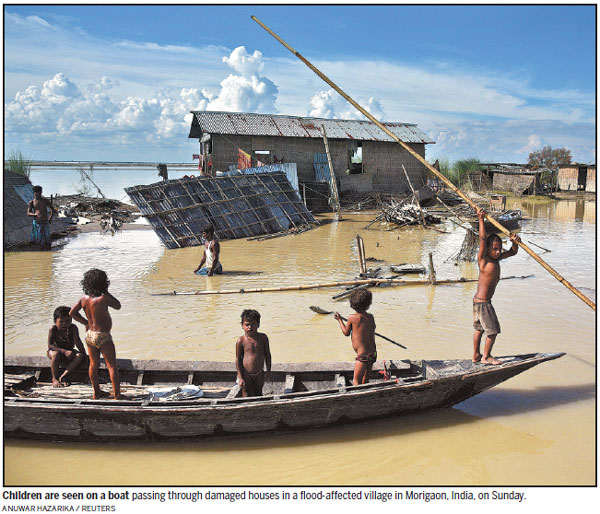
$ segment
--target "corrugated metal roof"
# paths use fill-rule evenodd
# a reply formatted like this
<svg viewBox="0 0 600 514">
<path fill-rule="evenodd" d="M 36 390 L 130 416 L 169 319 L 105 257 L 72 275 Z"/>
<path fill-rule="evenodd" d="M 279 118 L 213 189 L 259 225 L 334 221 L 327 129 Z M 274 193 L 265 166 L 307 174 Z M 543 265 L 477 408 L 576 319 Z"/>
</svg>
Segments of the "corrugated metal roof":
<svg viewBox="0 0 600 514">
<path fill-rule="evenodd" d="M 192 122 L 189 137 L 199 139 L 203 133 L 237 135 L 254 135 L 284 137 L 322 138 L 321 126 L 324 124 L 328 139 L 347 139 L 394 142 L 394 140 L 373 123 L 365 120 L 346 120 L 311 118 L 266 114 L 205 111 L 191 111 L 194 116 Z M 408 143 L 422 143 L 429 144 L 434 142 L 414 124 L 391 122 L 382 123 L 402 141 Z"/>
</svg>

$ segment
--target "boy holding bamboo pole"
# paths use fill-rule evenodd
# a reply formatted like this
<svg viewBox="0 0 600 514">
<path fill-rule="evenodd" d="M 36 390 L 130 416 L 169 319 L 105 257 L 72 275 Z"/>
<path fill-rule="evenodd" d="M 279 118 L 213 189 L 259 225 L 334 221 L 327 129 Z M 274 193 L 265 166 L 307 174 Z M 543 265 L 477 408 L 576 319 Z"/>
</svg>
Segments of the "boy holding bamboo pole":
<svg viewBox="0 0 600 514">
<path fill-rule="evenodd" d="M 502 241 L 497 234 L 486 235 L 485 222 L 486 211 L 477 207 L 477 213 L 479 221 L 479 250 L 477 258 L 480 272 L 479 277 L 477 291 L 473 299 L 473 325 L 475 330 L 473 338 L 474 351 L 472 361 L 485 364 L 500 365 L 500 361 L 490 354 L 497 335 L 501 331 L 497 316 L 493 307 L 491 301 L 500 277 L 500 266 L 499 261 L 514 255 L 518 252 L 518 244 L 521 240 L 516 234 L 511 234 L 512 247 L 506 251 L 502 251 Z M 486 338 L 483 356 L 480 352 L 480 344 L 484 331 L 486 334 Z"/>
</svg>

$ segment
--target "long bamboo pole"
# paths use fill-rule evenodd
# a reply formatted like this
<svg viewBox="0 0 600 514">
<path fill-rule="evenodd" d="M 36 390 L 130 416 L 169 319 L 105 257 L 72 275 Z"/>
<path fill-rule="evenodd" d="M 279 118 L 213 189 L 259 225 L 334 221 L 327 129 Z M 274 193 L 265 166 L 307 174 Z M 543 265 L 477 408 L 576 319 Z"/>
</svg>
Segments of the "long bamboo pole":
<svg viewBox="0 0 600 514">
<path fill-rule="evenodd" d="M 251 16 L 251 18 L 304 63 L 317 75 L 334 89 L 361 113 L 399 144 L 408 152 L 443 182 L 467 203 L 476 210 L 478 209 L 477 205 L 445 176 L 430 164 L 407 144 L 402 141 L 395 134 L 376 119 L 365 109 L 356 102 L 298 52 L 254 16 Z M 594 310 L 596 310 L 596 306 L 594 302 L 588 298 L 564 278 L 524 243 L 522 241 L 517 243 L 522 248 L 560 282 L 570 290 Z M 500 231 L 506 235 L 511 236 L 511 232 L 489 215 L 486 215 L 486 219 Z"/>
<path fill-rule="evenodd" d="M 430 280 L 410 280 L 387 278 L 389 279 L 360 279 L 356 280 L 300 285 L 271 287 L 257 288 L 245 288 L 225 290 L 203 290 L 186 292 L 152 293 L 151 296 L 195 296 L 221 294 L 238 294 L 287 291 L 304 290 L 342 286 L 349 286 L 365 284 L 369 284 L 373 286 L 380 284 L 401 285 L 431 285 Z M 454 279 L 436 280 L 434 285 L 439 285 L 460 283 L 477 281 L 477 279 L 471 279 L 461 278 L 459 279 Z M 502 277 L 503 280 L 517 278 L 523 279 L 531 277 L 532 275 L 518 277 L 514 276 Z"/>
<path fill-rule="evenodd" d="M 341 206 L 337 187 L 337 183 L 335 175 L 333 168 L 332 161 L 327 138 L 325 126 L 322 124 L 322 134 L 326 151 L 326 152 L 330 174 L 330 179 L 332 194 L 334 201 L 335 205 L 336 213 L 338 220 L 341 220 L 340 213 L 341 215 Z"/>
</svg>

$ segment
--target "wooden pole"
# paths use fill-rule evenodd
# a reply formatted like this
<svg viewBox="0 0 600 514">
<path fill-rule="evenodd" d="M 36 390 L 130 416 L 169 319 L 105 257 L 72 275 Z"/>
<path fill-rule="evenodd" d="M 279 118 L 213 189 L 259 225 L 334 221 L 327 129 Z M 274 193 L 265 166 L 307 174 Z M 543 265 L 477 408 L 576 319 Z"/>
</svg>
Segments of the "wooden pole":
<svg viewBox="0 0 600 514">
<path fill-rule="evenodd" d="M 358 233 L 356 239 L 358 258 L 360 275 L 364 275 L 366 272 L 366 265 L 364 253 L 364 246 L 362 243 L 362 238 Z"/>
<path fill-rule="evenodd" d="M 430 251 L 429 256 L 429 269 L 430 267 L 429 274 L 429 282 L 432 284 L 436 284 L 436 274 L 433 263 L 432 254 Z"/>
<path fill-rule="evenodd" d="M 365 109 L 356 102 L 319 70 L 315 67 L 305 58 L 254 16 L 250 17 L 304 63 L 317 75 L 334 89 L 366 117 L 400 145 L 416 159 L 420 162 L 468 204 L 474 209 L 478 209 L 477 205 L 445 176 L 430 164 L 407 144 L 400 140 L 399 137 L 377 120 Z M 595 303 L 578 290 L 542 259 L 522 241 L 517 244 L 521 247 L 561 283 L 570 290 L 594 310 L 596 310 Z M 507 229 L 491 216 L 487 215 L 484 217 L 501 232 L 509 236 L 513 235 Z"/>
<path fill-rule="evenodd" d="M 326 126 L 322 125 L 322 131 L 324 143 L 328 160 L 328 164 L 330 173 L 331 186 L 332 194 L 338 219 L 341 220 L 340 214 L 341 209 L 339 196 L 337 187 L 337 183 L 334 171 L 326 133 L 325 127 Z"/>
<path fill-rule="evenodd" d="M 227 290 L 207 290 L 187 292 L 152 293 L 151 296 L 184 296 L 224 294 L 237 294 L 286 291 L 317 289 L 318 288 L 328 288 L 340 286 L 349 286 L 365 284 L 374 286 L 378 284 L 403 285 L 431 285 L 429 280 L 382 279 L 362 279 L 347 281 L 301 285 L 260 288 Z M 477 282 L 478 279 L 471 279 L 462 278 L 458 279 L 436 280 L 435 285 L 453 284 L 471 282 Z M 501 280 L 518 278 L 522 279 L 531 277 L 532 275 L 516 277 L 517 276 L 502 277 Z"/>
<path fill-rule="evenodd" d="M 96 188 L 99 194 L 106 200 L 106 196 L 104 195 L 100 189 L 92 179 L 90 175 L 87 174 L 85 170 L 84 170 L 82 166 L 79 170 Z M 90 164 L 90 173 L 93 173 L 93 166 L 94 165 Z"/>
</svg>

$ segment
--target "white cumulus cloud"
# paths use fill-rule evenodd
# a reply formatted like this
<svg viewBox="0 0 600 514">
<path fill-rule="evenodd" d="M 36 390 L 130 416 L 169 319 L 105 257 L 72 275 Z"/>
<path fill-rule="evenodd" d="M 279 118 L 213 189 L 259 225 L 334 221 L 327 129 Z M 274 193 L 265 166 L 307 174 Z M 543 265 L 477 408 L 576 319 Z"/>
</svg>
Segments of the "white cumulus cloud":
<svg viewBox="0 0 600 514">
<path fill-rule="evenodd" d="M 236 71 L 238 75 L 231 74 L 220 83 L 221 89 L 217 96 L 212 96 L 206 110 L 242 112 L 276 113 L 275 105 L 278 89 L 272 81 L 259 75 L 264 66 L 261 53 L 256 51 L 250 56 L 244 46 L 233 49 L 229 57 L 224 57 L 223 61 Z"/>
<path fill-rule="evenodd" d="M 366 119 L 364 115 L 333 90 L 331 89 L 327 91 L 319 91 L 309 99 L 310 109 L 307 116 L 313 117 L 335 119 L 346 119 L 353 120 Z M 392 120 L 384 120 L 384 111 L 380 101 L 372 97 L 366 99 L 358 97 L 356 102 L 373 116 L 380 121 L 394 121 Z"/>
</svg>

